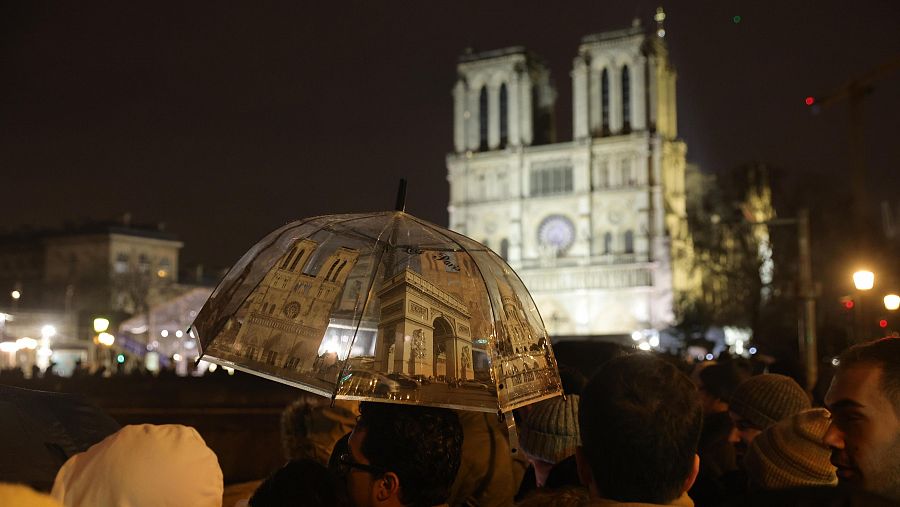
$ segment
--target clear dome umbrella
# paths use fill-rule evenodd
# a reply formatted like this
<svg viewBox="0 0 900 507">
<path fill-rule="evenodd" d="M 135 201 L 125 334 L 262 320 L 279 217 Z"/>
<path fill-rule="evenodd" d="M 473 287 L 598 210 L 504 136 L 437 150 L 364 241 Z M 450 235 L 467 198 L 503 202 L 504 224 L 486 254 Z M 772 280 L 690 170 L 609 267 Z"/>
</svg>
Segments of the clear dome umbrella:
<svg viewBox="0 0 900 507">
<path fill-rule="evenodd" d="M 290 223 L 267 235 L 238 261 L 211 295 L 192 325 L 205 360 L 244 371 L 337 399 L 364 400 L 435 406 L 489 412 L 503 412 L 562 393 L 558 370 L 545 328 L 533 300 L 518 276 L 499 256 L 477 241 L 399 211 L 321 216 Z"/>
</svg>

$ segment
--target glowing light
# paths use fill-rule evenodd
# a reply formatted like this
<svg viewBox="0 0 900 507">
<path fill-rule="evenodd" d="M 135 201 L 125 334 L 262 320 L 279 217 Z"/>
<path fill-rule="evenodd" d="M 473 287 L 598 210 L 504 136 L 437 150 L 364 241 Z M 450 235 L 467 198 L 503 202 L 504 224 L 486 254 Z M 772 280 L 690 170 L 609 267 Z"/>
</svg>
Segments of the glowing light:
<svg viewBox="0 0 900 507">
<path fill-rule="evenodd" d="M 234 368 L 226 367 L 225 368 L 226 372 L 227 370 L 228 375 L 234 375 L 235 371 Z"/>
<path fill-rule="evenodd" d="M 900 308 L 900 296 L 893 294 L 887 294 L 883 299 L 885 308 L 892 311 Z"/>
<path fill-rule="evenodd" d="M 19 339 L 15 342 L 19 349 L 24 349 L 33 350 L 37 348 L 38 344 L 37 340 L 28 337 L 24 337 Z"/>
<path fill-rule="evenodd" d="M 56 335 L 57 331 L 56 327 L 48 324 L 49 325 L 44 325 L 41 329 L 41 334 L 43 338 L 50 338 Z"/>
<path fill-rule="evenodd" d="M 815 98 L 811 96 L 807 96 L 805 99 L 805 103 L 807 106 L 811 106 L 815 104 Z"/>
<path fill-rule="evenodd" d="M 196 346 L 196 342 L 193 340 L 187 340 L 184 345 L 185 345 L 185 348 L 190 350 L 195 348 Z"/>
<path fill-rule="evenodd" d="M 182 337 L 184 333 L 180 330 L 176 330 L 175 335 L 177 338 L 181 338 Z"/>
<path fill-rule="evenodd" d="M 740 15 L 737 15 L 733 16 L 732 20 L 734 24 L 738 24 L 742 21 L 742 17 Z"/>
<path fill-rule="evenodd" d="M 650 344 L 646 342 L 643 342 L 638 345 L 638 347 L 639 349 L 645 351 L 649 351 L 651 348 Z"/>
<path fill-rule="evenodd" d="M 831 360 L 831 364 L 836 367 L 840 365 L 840 361 L 839 358 L 835 357 Z"/>
<path fill-rule="evenodd" d="M 634 331 L 631 333 L 631 337 L 633 341 L 640 341 L 642 338 L 642 334 L 638 331 Z"/>
<path fill-rule="evenodd" d="M 99 334 L 98 339 L 99 343 L 106 346 L 112 346 L 115 342 L 115 336 L 109 333 L 104 332 Z"/>
<path fill-rule="evenodd" d="M 857 290 L 869 290 L 873 288 L 874 284 L 874 273 L 870 271 L 865 270 L 861 270 L 853 273 L 853 278 L 854 284 Z"/>
<path fill-rule="evenodd" d="M 881 319 L 879 322 L 879 327 L 884 328 L 886 328 L 888 325 L 888 321 L 884 319 Z"/>
<path fill-rule="evenodd" d="M 122 364 L 125 362 L 125 356 L 122 354 L 118 354 L 116 357 L 117 363 Z"/>
<path fill-rule="evenodd" d="M 208 369 L 209 372 L 214 372 L 217 370 L 218 366 L 218 365 L 214 363 L 210 363 Z"/>
<path fill-rule="evenodd" d="M 653 347 L 657 347 L 661 344 L 660 343 L 659 337 L 655 336 L 652 336 L 649 340 L 649 345 Z"/>
<path fill-rule="evenodd" d="M 19 346 L 16 342 L 10 341 L 5 342 L 0 342 L 0 351 L 10 353 L 16 352 L 19 350 Z"/>
<path fill-rule="evenodd" d="M 41 357 L 46 358 L 50 357 L 53 353 L 53 351 L 48 347 L 42 347 L 38 349 L 37 355 Z"/>
<path fill-rule="evenodd" d="M 160 332 L 161 337 L 166 338 L 164 337 L 168 337 L 169 333 L 167 329 L 166 331 L 165 329 Z"/>
<path fill-rule="evenodd" d="M 755 355 L 758 351 L 756 347 L 750 347 L 748 351 L 751 355 Z"/>
<path fill-rule="evenodd" d="M 21 296 L 21 292 L 17 290 L 14 290 L 11 292 L 11 296 L 13 300 L 17 300 L 20 299 Z"/>
<path fill-rule="evenodd" d="M 173 359 L 174 361 L 179 362 L 183 360 L 183 356 L 180 354 L 177 353 L 173 355 Z"/>
<path fill-rule="evenodd" d="M 710 353 L 707 353 L 705 357 L 706 360 L 712 360 L 714 359 L 714 355 Z"/>
<path fill-rule="evenodd" d="M 165 278 L 168 274 L 169 273 L 165 270 L 162 269 L 158 270 L 157 275 L 160 278 Z"/>
<path fill-rule="evenodd" d="M 101 333 L 107 331 L 110 325 L 110 321 L 103 317 L 98 317 L 93 319 L 93 328 L 96 333 Z M 134 330 L 131 331 L 134 332 Z"/>
<path fill-rule="evenodd" d="M 845 309 L 850 310 L 854 308 L 855 304 L 853 300 L 849 299 L 845 301 L 844 300 L 843 305 Z"/>
<path fill-rule="evenodd" d="M 660 38 L 664 38 L 666 34 L 666 30 L 661 28 L 657 30 L 657 36 Z"/>
</svg>

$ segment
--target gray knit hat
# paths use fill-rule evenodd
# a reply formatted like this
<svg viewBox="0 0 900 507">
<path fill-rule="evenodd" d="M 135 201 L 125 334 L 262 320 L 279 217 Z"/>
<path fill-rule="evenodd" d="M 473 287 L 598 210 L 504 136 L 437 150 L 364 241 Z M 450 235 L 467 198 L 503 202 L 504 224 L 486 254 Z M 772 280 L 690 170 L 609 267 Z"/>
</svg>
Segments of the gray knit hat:
<svg viewBox="0 0 900 507">
<path fill-rule="evenodd" d="M 802 388 L 791 378 L 783 375 L 773 374 L 763 374 L 752 377 L 741 383 L 734 392 L 729 403 L 729 410 L 742 417 L 760 429 L 764 429 L 799 412 L 811 408 L 810 400 Z"/>
<path fill-rule="evenodd" d="M 579 396 L 569 394 L 566 398 L 558 397 L 542 401 L 534 405 L 527 415 L 520 428 L 521 437 L 520 442 L 523 451 L 530 456 L 552 463 L 556 463 L 575 453 L 575 449 L 580 443 L 578 420 L 578 414 Z"/>
<path fill-rule="evenodd" d="M 744 463 L 750 483 L 754 488 L 767 489 L 775 489 L 804 486 L 836 485 L 838 481 L 835 468 L 830 462 L 831 450 L 822 440 L 831 423 L 831 418 L 827 409 L 819 408 L 804 411 L 781 421 L 769 427 L 753 440 L 745 457 Z"/>
</svg>

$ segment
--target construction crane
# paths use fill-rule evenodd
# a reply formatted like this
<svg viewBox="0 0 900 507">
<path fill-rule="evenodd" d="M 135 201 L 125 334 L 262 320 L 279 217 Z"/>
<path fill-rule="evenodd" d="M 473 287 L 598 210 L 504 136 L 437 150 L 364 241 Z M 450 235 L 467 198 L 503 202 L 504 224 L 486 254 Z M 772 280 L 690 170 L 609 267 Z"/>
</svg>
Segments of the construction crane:
<svg viewBox="0 0 900 507">
<path fill-rule="evenodd" d="M 816 113 L 839 102 L 848 101 L 850 108 L 849 138 L 852 181 L 854 224 L 860 237 L 857 245 L 864 254 L 868 246 L 867 226 L 865 208 L 867 201 L 865 153 L 864 148 L 863 103 L 866 96 L 873 91 L 875 83 L 900 67 L 900 54 L 865 73 L 852 79 L 841 87 L 829 94 L 821 97 L 807 96 L 804 103 Z"/>
</svg>

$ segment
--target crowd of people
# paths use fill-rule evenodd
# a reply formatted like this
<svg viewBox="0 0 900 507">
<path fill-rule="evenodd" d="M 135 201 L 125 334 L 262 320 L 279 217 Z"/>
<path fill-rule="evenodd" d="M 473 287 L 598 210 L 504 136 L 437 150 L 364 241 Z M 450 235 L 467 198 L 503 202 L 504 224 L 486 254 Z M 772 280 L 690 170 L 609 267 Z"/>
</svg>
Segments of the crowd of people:
<svg viewBox="0 0 900 507">
<path fill-rule="evenodd" d="M 263 481 L 225 487 L 217 459 L 194 428 L 177 425 L 128 425 L 82 453 L 72 456 L 60 469 L 48 496 L 19 485 L 0 485 L 0 505 L 127 506 L 284 506 L 293 505 L 367 507 L 416 506 L 585 506 L 900 505 L 900 338 L 886 338 L 854 346 L 842 354 L 822 407 L 789 376 L 753 372 L 740 361 L 706 362 L 687 372 L 672 360 L 644 352 L 623 351 L 604 361 L 589 379 L 561 367 L 565 395 L 523 407 L 514 413 L 519 439 L 497 415 L 421 406 L 368 402 L 312 407 L 302 404 L 290 407 L 283 419 L 286 464 Z"/>
</svg>

